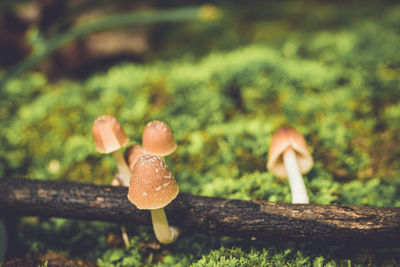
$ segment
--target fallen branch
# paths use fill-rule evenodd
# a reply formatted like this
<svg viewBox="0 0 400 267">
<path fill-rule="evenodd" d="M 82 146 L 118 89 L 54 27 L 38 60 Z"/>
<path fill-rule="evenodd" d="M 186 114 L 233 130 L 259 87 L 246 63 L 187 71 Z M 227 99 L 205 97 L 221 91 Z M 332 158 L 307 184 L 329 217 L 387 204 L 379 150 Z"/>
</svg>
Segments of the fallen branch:
<svg viewBox="0 0 400 267">
<path fill-rule="evenodd" d="M 316 243 L 347 245 L 363 247 L 398 247 L 400 243 L 400 208 L 389 208 L 317 205 L 273 203 L 262 201 L 246 201 L 196 196 L 180 193 L 174 201 L 166 207 L 167 216 L 171 224 L 178 226 L 187 231 L 218 235 L 237 236 L 272 242 L 293 241 L 308 241 Z M 136 209 L 127 199 L 128 188 L 123 187 L 101 186 L 68 182 L 41 181 L 22 179 L 0 179 L 0 215 L 43 216 L 114 222 L 129 224 L 151 224 L 150 212 Z"/>
</svg>

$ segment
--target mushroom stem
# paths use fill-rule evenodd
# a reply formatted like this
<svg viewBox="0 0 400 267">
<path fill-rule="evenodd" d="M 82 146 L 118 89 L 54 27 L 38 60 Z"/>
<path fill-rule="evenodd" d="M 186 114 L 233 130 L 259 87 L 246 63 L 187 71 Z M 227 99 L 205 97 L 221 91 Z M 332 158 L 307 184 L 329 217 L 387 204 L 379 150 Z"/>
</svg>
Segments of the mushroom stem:
<svg viewBox="0 0 400 267">
<path fill-rule="evenodd" d="M 125 226 L 121 225 L 120 229 L 121 229 L 122 238 L 125 244 L 126 248 L 128 248 L 130 247 L 130 243 L 129 238 L 127 234 Z M 118 174 L 113 178 L 111 186 L 121 186 L 122 184 L 120 177 L 119 179 L 120 175 Z"/>
<path fill-rule="evenodd" d="M 179 234 L 179 230 L 177 228 L 169 226 L 165 212 L 163 208 L 158 208 L 160 209 L 155 209 L 151 210 L 153 229 L 156 237 L 160 243 L 165 244 L 169 244 L 175 241 L 177 238 Z"/>
<path fill-rule="evenodd" d="M 303 178 L 300 171 L 296 157 L 295 151 L 290 147 L 283 153 L 283 159 L 284 163 L 288 176 L 292 197 L 292 203 L 309 204 L 309 200 Z"/>
<path fill-rule="evenodd" d="M 127 234 L 126 229 L 124 225 L 121 225 L 120 229 L 121 227 L 121 230 L 122 238 L 126 247 L 126 248 L 130 248 L 130 243 L 129 238 Z"/>
<path fill-rule="evenodd" d="M 128 166 L 123 156 L 121 151 L 119 149 L 113 152 L 112 153 L 112 154 L 117 164 L 118 169 L 121 177 L 121 181 L 123 186 L 129 186 L 130 178 L 130 171 Z"/>
</svg>

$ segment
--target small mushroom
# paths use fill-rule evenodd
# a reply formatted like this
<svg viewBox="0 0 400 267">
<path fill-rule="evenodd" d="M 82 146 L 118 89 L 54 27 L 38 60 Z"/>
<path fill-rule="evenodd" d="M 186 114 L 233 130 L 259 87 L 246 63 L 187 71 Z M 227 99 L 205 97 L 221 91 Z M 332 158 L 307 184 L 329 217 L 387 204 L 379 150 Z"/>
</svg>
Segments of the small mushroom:
<svg viewBox="0 0 400 267">
<path fill-rule="evenodd" d="M 129 186 L 130 171 L 128 166 L 122 154 L 120 149 L 128 143 L 129 139 L 123 130 L 121 126 L 117 120 L 113 117 L 108 115 L 103 115 L 95 120 L 92 129 L 92 133 L 95 143 L 97 151 L 101 153 L 112 153 L 114 158 L 116 161 L 121 178 L 121 181 L 124 186 Z"/>
<path fill-rule="evenodd" d="M 151 154 L 147 154 L 140 157 L 137 161 L 131 172 L 131 177 L 128 198 L 138 209 L 145 209 L 151 211 L 153 228 L 156 238 L 163 244 L 169 244 L 176 240 L 179 234 L 179 230 L 177 228 L 169 226 L 165 212 L 164 207 L 170 203 L 178 195 L 179 189 L 173 175 L 165 163 L 160 157 Z"/>
<path fill-rule="evenodd" d="M 292 203 L 300 203 L 307 204 L 309 203 L 309 199 L 303 179 L 302 175 L 308 172 L 311 168 L 313 164 L 313 159 L 307 149 L 306 142 L 303 136 L 299 132 L 292 128 L 288 127 L 282 127 L 273 136 L 269 150 L 268 157 L 268 161 L 267 165 L 268 169 L 279 177 L 288 177 L 292 196 Z"/>
<path fill-rule="evenodd" d="M 145 150 L 139 145 L 134 145 L 128 147 L 125 152 L 124 155 L 126 162 L 128 162 L 129 168 L 131 170 L 139 158 L 144 155 L 147 154 Z"/>
<path fill-rule="evenodd" d="M 167 124 L 161 121 L 156 120 L 148 123 L 145 128 L 143 133 L 142 140 L 142 145 L 146 152 L 162 157 L 169 155 L 175 151 L 177 147 L 177 145 L 174 139 L 171 131 Z"/>
</svg>

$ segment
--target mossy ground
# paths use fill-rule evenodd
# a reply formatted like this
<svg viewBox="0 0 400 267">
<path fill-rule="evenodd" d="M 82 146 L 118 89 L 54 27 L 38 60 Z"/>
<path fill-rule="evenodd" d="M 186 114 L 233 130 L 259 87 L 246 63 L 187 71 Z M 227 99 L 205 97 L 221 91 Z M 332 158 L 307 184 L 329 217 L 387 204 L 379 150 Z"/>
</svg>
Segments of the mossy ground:
<svg viewBox="0 0 400 267">
<path fill-rule="evenodd" d="M 291 125 L 304 134 L 315 161 L 314 167 L 305 177 L 311 203 L 342 204 L 400 207 L 400 149 L 398 145 L 400 138 L 400 6 L 389 2 L 359 2 L 343 4 L 294 1 L 272 6 L 250 7 L 257 11 L 252 17 L 239 7 L 225 10 L 225 16 L 218 22 L 165 27 L 166 36 L 160 36 L 166 46 L 144 64 L 125 63 L 117 65 L 84 81 L 49 81 L 43 74 L 32 72 L 10 82 L 0 95 L 0 176 L 23 177 L 109 184 L 116 171 L 112 157 L 97 154 L 91 135 L 91 126 L 96 117 L 107 113 L 118 118 L 133 143 L 140 143 L 142 130 L 147 122 L 154 119 L 166 121 L 173 131 L 179 149 L 166 160 L 175 175 L 181 192 L 228 198 L 291 202 L 288 182 L 273 175 L 265 168 L 269 142 L 275 130 L 282 125 Z M 87 258 L 103 266 L 159 265 L 164 266 L 332 266 L 347 264 L 383 264 L 394 266 L 400 263 L 398 251 L 377 251 L 365 250 L 346 253 L 337 248 L 317 248 L 310 244 L 284 244 L 277 246 L 250 240 L 212 237 L 185 231 L 175 244 L 155 250 L 147 245 L 154 242 L 151 227 L 127 226 L 132 244 L 131 249 L 111 248 L 106 239 L 111 233 L 119 235 L 119 226 L 111 224 L 51 219 L 38 222 L 25 219 L 20 225 L 19 242 L 26 251 L 42 253 L 52 250 L 65 252 L 74 257 Z M 242 23 L 235 22 L 236 15 Z"/>
</svg>

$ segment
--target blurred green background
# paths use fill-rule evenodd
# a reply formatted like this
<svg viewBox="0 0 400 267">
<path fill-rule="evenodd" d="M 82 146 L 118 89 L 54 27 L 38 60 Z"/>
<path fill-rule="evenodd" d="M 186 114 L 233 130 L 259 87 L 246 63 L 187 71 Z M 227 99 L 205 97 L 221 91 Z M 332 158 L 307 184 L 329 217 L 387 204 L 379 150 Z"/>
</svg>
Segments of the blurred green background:
<svg viewBox="0 0 400 267">
<path fill-rule="evenodd" d="M 178 144 L 178 150 L 166 159 L 177 180 L 181 192 L 209 196 L 249 200 L 265 200 L 275 202 L 290 202 L 290 192 L 287 180 L 278 178 L 266 170 L 268 148 L 273 132 L 282 125 L 291 125 L 304 134 L 315 161 L 314 167 L 305 177 L 311 203 L 365 205 L 392 207 L 400 207 L 400 52 L 400 5 L 395 1 L 223 1 L 213 2 L 197 1 L 112 1 L 77 0 L 73 1 L 4 1 L 0 5 L 0 177 L 25 177 L 34 179 L 63 180 L 109 185 L 117 169 L 112 157 L 97 154 L 91 134 L 92 123 L 99 115 L 108 114 L 117 117 L 133 144 L 141 142 L 141 133 L 146 123 L 152 120 L 163 120 L 171 127 Z M 227 237 L 220 238 L 185 232 L 175 244 L 160 248 L 156 244 L 150 227 L 127 226 L 133 247 L 125 250 L 120 239 L 119 226 L 112 224 L 41 218 L 25 218 L 19 222 L 14 244 L 7 259 L 16 258 L 50 264 L 58 260 L 81 266 L 141 266 L 145 265 L 178 266 L 325 266 L 379 265 L 394 266 L 400 264 L 400 250 L 369 250 L 341 251 L 339 247 L 320 248 L 309 244 L 289 244 L 273 245 L 261 242 Z"/>
</svg>

